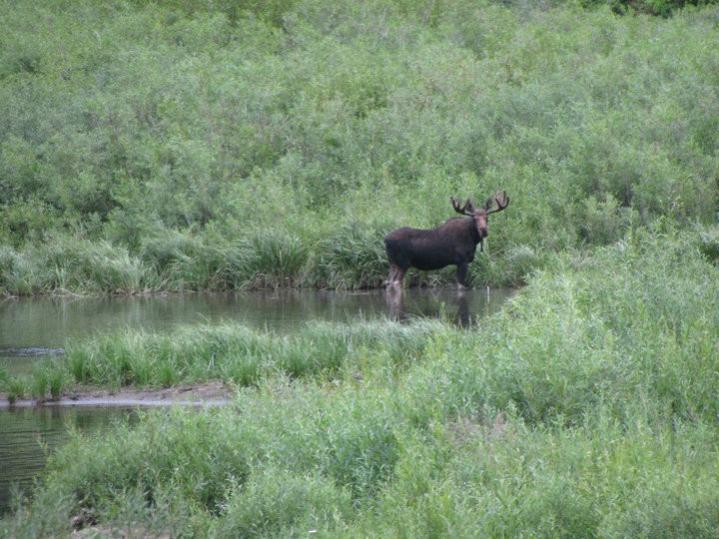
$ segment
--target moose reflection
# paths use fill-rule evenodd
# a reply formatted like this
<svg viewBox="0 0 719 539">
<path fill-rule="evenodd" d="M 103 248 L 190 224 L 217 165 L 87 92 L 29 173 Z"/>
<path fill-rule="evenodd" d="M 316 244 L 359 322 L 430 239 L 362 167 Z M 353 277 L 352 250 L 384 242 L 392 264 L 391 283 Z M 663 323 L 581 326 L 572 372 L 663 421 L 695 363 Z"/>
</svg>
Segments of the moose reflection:
<svg viewBox="0 0 719 539">
<path fill-rule="evenodd" d="M 429 310 L 426 305 L 422 308 L 417 308 L 417 297 L 414 297 L 414 304 L 407 308 L 404 294 L 399 290 L 391 290 L 385 295 L 390 319 L 399 322 L 407 322 L 422 316 L 420 313 L 430 311 L 437 317 L 445 307 L 449 310 L 445 313 L 457 326 L 468 327 L 472 326 L 473 315 L 470 306 L 470 298 L 469 293 L 463 290 L 458 291 L 454 296 L 443 294 L 429 298 L 433 307 Z M 489 310 L 490 299 L 489 294 L 484 302 L 484 310 Z M 481 312 L 475 298 L 476 316 L 480 316 Z"/>
<path fill-rule="evenodd" d="M 510 199 L 503 190 L 487 199 L 483 207 L 476 208 L 468 198 L 462 207 L 459 201 L 452 196 L 451 200 L 454 210 L 468 218 L 455 217 L 450 219 L 437 228 L 428 230 L 405 227 L 393 231 L 385 237 L 385 246 L 390 265 L 390 271 L 387 285 L 389 289 L 401 290 L 403 278 L 407 270 L 412 267 L 422 270 L 434 270 L 456 264 L 457 270 L 456 278 L 460 289 L 467 286 L 468 265 L 473 261 L 478 243 L 483 248 L 483 240 L 488 236 L 488 215 L 507 209 Z"/>
</svg>

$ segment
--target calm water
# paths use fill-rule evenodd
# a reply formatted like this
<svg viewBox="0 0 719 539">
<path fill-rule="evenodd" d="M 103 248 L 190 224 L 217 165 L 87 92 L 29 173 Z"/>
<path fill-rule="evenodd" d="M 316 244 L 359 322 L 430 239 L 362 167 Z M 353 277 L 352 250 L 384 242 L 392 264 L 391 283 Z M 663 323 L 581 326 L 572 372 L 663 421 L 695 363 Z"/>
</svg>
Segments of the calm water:
<svg viewBox="0 0 719 539">
<path fill-rule="evenodd" d="M 201 294 L 122 298 L 62 299 L 49 298 L 0 300 L 0 367 L 11 373 L 27 372 L 38 358 L 62 354 L 67 339 L 75 339 L 118 328 L 142 328 L 149 331 L 166 331 L 178 325 L 234 320 L 256 327 L 290 331 L 310 320 L 329 320 L 346 322 L 359 318 L 370 319 L 382 317 L 409 318 L 416 316 L 438 316 L 442 314 L 465 325 L 497 310 L 515 291 L 505 289 L 468 291 L 460 296 L 455 290 L 407 290 L 400 301 L 388 302 L 383 291 L 348 293 L 321 291 L 292 291 L 205 295 Z"/>
<path fill-rule="evenodd" d="M 34 362 L 50 356 L 61 356 L 66 341 L 120 328 L 140 328 L 150 331 L 167 331 L 175 326 L 233 320 L 255 327 L 290 332 L 311 320 L 323 320 L 348 322 L 358 319 L 392 318 L 405 320 L 418 316 L 444 316 L 464 326 L 471 326 L 483 317 L 496 311 L 515 292 L 511 290 L 472 290 L 459 295 L 455 290 L 408 290 L 400 297 L 388 298 L 383 291 L 348 293 L 313 291 L 293 291 L 200 295 L 176 295 L 130 298 L 76 299 L 0 299 L 0 369 L 15 374 L 30 371 Z M 14 482 L 26 488 L 44 465 L 48 453 L 67 439 L 68 427 L 89 431 L 101 429 L 116 420 L 126 420 L 131 412 L 116 408 L 43 408 L 0 411 L 0 513 L 7 511 L 11 486 Z"/>
<path fill-rule="evenodd" d="M 14 489 L 18 487 L 24 492 L 28 491 L 32 484 L 33 480 L 42 469 L 50 452 L 69 438 L 69 432 L 72 428 L 84 432 L 97 432 L 117 421 L 131 421 L 135 418 L 133 410 L 114 407 L 82 408 L 46 407 L 48 408 L 4 410 L 0 414 L 0 516 L 9 510 Z"/>
</svg>

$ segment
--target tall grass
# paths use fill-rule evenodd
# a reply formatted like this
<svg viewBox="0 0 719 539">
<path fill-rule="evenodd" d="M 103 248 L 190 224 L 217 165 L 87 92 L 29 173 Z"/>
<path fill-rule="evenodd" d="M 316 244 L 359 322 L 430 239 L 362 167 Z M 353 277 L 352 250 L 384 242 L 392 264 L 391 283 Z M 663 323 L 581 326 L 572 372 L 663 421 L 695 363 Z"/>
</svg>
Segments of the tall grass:
<svg viewBox="0 0 719 539">
<path fill-rule="evenodd" d="M 265 380 L 281 375 L 296 379 L 316 379 L 331 382 L 357 378 L 374 379 L 393 378 L 421 357 L 424 349 L 442 325 L 428 321 L 408 327 L 387 321 L 350 324 L 313 323 L 290 335 L 252 329 L 242 325 L 228 323 L 209 326 L 192 326 L 176 330 L 168 334 L 156 334 L 133 331 L 120 332 L 68 343 L 64 357 L 39 363 L 28 376 L 0 377 L 0 390 L 16 397 L 55 398 L 79 386 L 119 388 L 164 387 L 220 379 L 238 386 L 257 386 Z"/>
<path fill-rule="evenodd" d="M 530 285 L 507 307 L 505 315 L 486 321 L 481 344 L 471 338 L 447 340 L 442 360 L 412 380 L 416 386 L 405 394 L 422 396 L 405 403 L 421 423 L 436 413 L 470 415 L 486 407 L 503 410 L 510 406 L 529 425 L 559 421 L 568 426 L 580 424 L 594 408 L 608 407 L 616 418 L 630 423 L 632 417 L 650 415 L 711 422 L 719 411 L 711 395 L 719 389 L 712 374 L 715 367 L 718 319 L 717 268 L 702 255 L 695 244 L 671 238 L 657 231 L 634 235 L 612 247 L 600 249 L 592 257 L 566 255 L 557 259 L 551 271 L 537 274 Z M 469 355 L 478 361 L 465 361 Z"/>
<path fill-rule="evenodd" d="M 423 346 L 438 327 L 430 323 L 409 328 L 394 324 L 364 323 L 356 326 L 325 324 L 311 324 L 296 334 L 283 336 L 231 324 L 188 328 L 169 335 L 147 335 L 132 333 L 103 337 L 70 347 L 67 353 L 67 366 L 78 383 L 120 386 L 129 385 L 171 385 L 175 383 L 219 378 L 232 381 L 239 385 L 253 385 L 270 376 L 282 373 L 294 378 L 311 377 L 336 378 L 353 374 L 362 364 L 363 354 L 372 355 L 377 348 L 382 349 L 391 368 L 400 368 L 422 353 Z"/>
<path fill-rule="evenodd" d="M 319 326 L 301 334 L 302 350 L 315 349 L 320 359 L 333 341 L 341 354 L 360 349 L 340 367 L 362 376 L 324 376 L 322 369 L 293 379 L 290 341 L 274 335 L 250 340 L 258 351 L 275 346 L 266 358 L 279 368 L 250 387 L 240 388 L 235 404 L 222 410 L 149 413 L 133 428 L 122 426 L 100 438 L 78 436 L 53 458 L 45 484 L 35 492 L 34 502 L 3 522 L 4 532 L 19 537 L 67 529 L 70 516 L 85 508 L 105 527 L 131 522 L 138 533 L 169 533 L 182 536 L 300 535 L 314 529 L 321 536 L 506 536 L 711 537 L 719 531 L 719 497 L 717 493 L 717 378 L 713 375 L 719 338 L 717 266 L 703 251 L 703 237 L 668 227 L 638 233 L 593 253 L 558 256 L 498 314 L 470 332 L 444 325 L 371 327 Z M 217 352 L 227 347 L 223 334 L 201 331 L 177 347 L 193 355 L 217 342 Z M 143 338 L 139 350 L 161 349 L 160 340 Z M 241 333 L 234 342 L 249 343 Z"/>
</svg>

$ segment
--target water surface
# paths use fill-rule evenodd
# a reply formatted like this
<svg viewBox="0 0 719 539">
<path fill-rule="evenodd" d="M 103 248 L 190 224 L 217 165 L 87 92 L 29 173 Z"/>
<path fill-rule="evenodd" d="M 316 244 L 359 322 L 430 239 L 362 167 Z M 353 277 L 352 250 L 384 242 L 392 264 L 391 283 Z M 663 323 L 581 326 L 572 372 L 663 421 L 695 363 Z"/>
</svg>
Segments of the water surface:
<svg viewBox="0 0 719 539">
<path fill-rule="evenodd" d="M 408 319 L 417 316 L 445 316 L 464 325 L 470 325 L 480 318 L 497 310 L 515 291 L 506 289 L 467 291 L 460 295 L 453 289 L 413 289 L 403 292 L 400 302 L 387 297 L 384 291 L 349 293 L 326 291 L 270 291 L 218 294 L 194 294 L 141 297 L 0 299 L 0 368 L 14 374 L 27 373 L 36 359 L 62 354 L 66 341 L 121 328 L 140 328 L 150 331 L 167 331 L 178 325 L 205 323 L 233 320 L 258 328 L 269 328 L 280 331 L 291 331 L 312 320 L 326 320 L 348 322 L 357 319 L 373 319 L 385 317 Z"/>
<path fill-rule="evenodd" d="M 83 432 L 97 432 L 117 421 L 133 421 L 135 417 L 133 409 L 116 407 L 74 408 L 48 407 L 44 408 L 4 410 L 0 414 L 0 516 L 9 510 L 13 492 L 19 489 L 24 493 L 28 492 L 34 479 L 41 472 L 50 453 L 69 438 L 70 428 Z"/>
</svg>

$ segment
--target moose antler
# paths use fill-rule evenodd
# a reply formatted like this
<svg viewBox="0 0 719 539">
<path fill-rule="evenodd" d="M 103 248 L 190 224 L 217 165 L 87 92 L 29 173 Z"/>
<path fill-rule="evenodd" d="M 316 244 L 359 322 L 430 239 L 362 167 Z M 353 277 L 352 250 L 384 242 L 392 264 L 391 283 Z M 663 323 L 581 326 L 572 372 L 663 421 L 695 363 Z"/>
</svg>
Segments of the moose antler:
<svg viewBox="0 0 719 539">
<path fill-rule="evenodd" d="M 485 204 L 485 208 L 487 211 L 487 215 L 501 211 L 505 209 L 509 204 L 510 200 L 505 191 L 497 191 L 494 196 L 489 198 Z M 495 209 L 491 209 L 495 202 L 497 206 Z"/>
<path fill-rule="evenodd" d="M 460 207 L 460 201 L 454 197 L 451 197 L 452 206 L 456 212 L 465 215 L 471 216 L 474 212 L 474 208 L 472 202 L 468 198 L 464 205 Z"/>
</svg>

